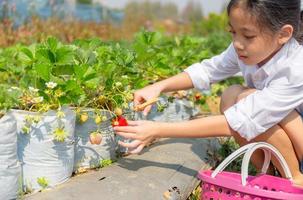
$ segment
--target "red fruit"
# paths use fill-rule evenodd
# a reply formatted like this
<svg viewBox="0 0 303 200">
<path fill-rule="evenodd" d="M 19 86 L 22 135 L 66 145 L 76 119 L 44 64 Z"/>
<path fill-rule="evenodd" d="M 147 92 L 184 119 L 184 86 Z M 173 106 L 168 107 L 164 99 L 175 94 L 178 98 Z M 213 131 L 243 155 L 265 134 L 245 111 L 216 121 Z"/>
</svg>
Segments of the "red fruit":
<svg viewBox="0 0 303 200">
<path fill-rule="evenodd" d="M 91 144 L 94 144 L 99 145 L 102 141 L 102 135 L 101 134 L 97 132 L 94 132 L 90 134 L 89 139 Z"/>
<path fill-rule="evenodd" d="M 118 126 L 128 126 L 127 120 L 122 116 L 119 116 L 117 117 L 112 121 L 112 125 L 113 127 Z"/>
<path fill-rule="evenodd" d="M 196 92 L 195 97 L 196 101 L 200 100 L 201 98 L 201 94 L 197 93 Z"/>
</svg>

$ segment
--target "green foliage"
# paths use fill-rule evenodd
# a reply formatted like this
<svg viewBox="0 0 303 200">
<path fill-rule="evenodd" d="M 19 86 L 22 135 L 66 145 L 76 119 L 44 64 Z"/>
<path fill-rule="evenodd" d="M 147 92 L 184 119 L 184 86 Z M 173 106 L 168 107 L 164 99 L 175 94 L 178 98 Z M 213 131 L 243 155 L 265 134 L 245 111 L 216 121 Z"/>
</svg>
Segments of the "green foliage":
<svg viewBox="0 0 303 200">
<path fill-rule="evenodd" d="M 49 185 L 49 181 L 45 178 L 47 177 L 39 177 L 38 179 L 37 177 L 37 182 L 42 188 L 43 189 L 47 188 Z"/>
<path fill-rule="evenodd" d="M 102 168 L 108 166 L 109 166 L 114 162 L 110 159 L 102 159 L 104 160 L 100 160 L 100 167 Z"/>
<path fill-rule="evenodd" d="M 49 104 L 51 109 L 55 109 L 64 104 L 69 104 L 78 102 L 81 98 L 79 97 L 85 93 L 74 80 L 75 52 L 75 47 L 71 45 L 64 45 L 55 38 L 49 37 L 44 43 L 32 45 L 28 47 L 23 47 L 19 48 L 18 57 L 18 61 L 23 71 L 16 79 L 20 79 L 19 86 L 22 88 L 27 89 L 29 86 L 38 89 L 38 96 L 44 97 L 44 103 Z M 56 88 L 48 88 L 46 84 L 51 82 L 57 84 Z"/>
<path fill-rule="evenodd" d="M 217 31 L 219 32 L 215 32 L 208 35 L 206 40 L 205 45 L 209 50 L 211 53 L 212 51 L 212 56 L 217 55 L 221 53 L 231 44 L 232 40 L 231 35 L 228 33 L 221 31 Z"/>
<path fill-rule="evenodd" d="M 92 0 L 77 0 L 77 3 L 82 4 L 92 4 Z"/>
<path fill-rule="evenodd" d="M 213 34 L 219 32 L 227 32 L 228 22 L 228 17 L 226 12 L 225 12 L 221 14 L 210 13 L 212 14 L 210 14 L 202 20 L 201 20 L 200 24 L 194 31 L 195 33 L 200 35 L 207 36 L 210 34 Z"/>
<path fill-rule="evenodd" d="M 222 162 L 223 160 L 237 149 L 240 147 L 235 141 L 233 138 L 229 138 L 221 143 L 221 146 L 219 150 L 218 149 L 219 159 L 218 164 Z M 241 167 L 243 155 L 235 160 L 230 164 L 226 167 L 226 171 L 230 171 L 239 172 L 241 171 Z M 255 167 L 250 163 L 249 168 L 249 174 L 252 175 L 256 175 L 257 171 Z"/>
<path fill-rule="evenodd" d="M 17 91 L 13 89 L 9 88 L 9 86 L 0 84 L 0 118 L 11 108 L 15 107 L 17 103 Z"/>
<path fill-rule="evenodd" d="M 194 63 L 210 57 L 211 53 L 205 46 L 206 38 L 184 36 L 176 37 L 166 37 L 160 33 L 154 32 L 148 32 L 143 30 L 137 34 L 135 40 L 133 44 L 134 49 L 137 54 L 137 62 L 142 74 L 145 73 L 145 80 L 150 80 L 148 81 L 153 82 L 167 78 L 180 72 L 186 67 Z"/>
<path fill-rule="evenodd" d="M 33 44 L 29 46 L 18 45 L 5 49 L 0 50 L 0 55 L 4 56 L 0 61 L 0 74 L 5 78 L 2 82 L 9 82 L 9 86 L 17 86 L 20 90 L 19 99 L 21 100 L 16 107 L 20 109 L 36 111 L 46 111 L 50 109 L 58 109 L 65 104 L 77 107 L 90 107 L 100 109 L 106 109 L 112 111 L 117 107 L 122 108 L 128 108 L 128 104 L 132 99 L 132 95 L 133 91 L 160 80 L 164 79 L 181 72 L 188 66 L 194 63 L 210 57 L 222 51 L 228 46 L 229 42 L 227 35 L 218 33 L 212 34 L 207 37 L 181 36 L 169 37 L 157 32 L 150 32 L 143 30 L 138 32 L 133 42 L 129 43 L 125 42 L 121 43 L 117 42 L 104 42 L 97 38 L 76 40 L 71 44 L 63 44 L 54 37 L 50 37 L 43 42 Z M 213 94 L 219 94 L 230 83 L 219 83 L 221 90 L 215 87 Z M 57 85 L 52 88 L 46 86 L 50 83 Z"/>
<path fill-rule="evenodd" d="M 201 199 L 202 189 L 200 185 L 191 193 L 191 194 L 188 198 L 187 200 L 200 200 Z"/>
</svg>

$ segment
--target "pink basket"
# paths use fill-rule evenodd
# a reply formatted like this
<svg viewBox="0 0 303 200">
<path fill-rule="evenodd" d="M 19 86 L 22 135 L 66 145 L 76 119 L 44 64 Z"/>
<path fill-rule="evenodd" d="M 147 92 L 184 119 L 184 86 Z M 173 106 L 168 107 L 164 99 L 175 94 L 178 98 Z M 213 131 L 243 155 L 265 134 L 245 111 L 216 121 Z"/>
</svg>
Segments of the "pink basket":
<svg viewBox="0 0 303 200">
<path fill-rule="evenodd" d="M 292 183 L 292 176 L 286 162 L 280 153 L 272 146 L 263 142 L 253 143 L 242 147 L 229 156 L 213 171 L 212 170 L 200 171 L 197 177 L 202 180 L 201 185 L 202 189 L 201 200 L 303 200 L 303 188 L 296 187 Z M 265 154 L 265 162 L 264 162 L 261 175 L 257 176 L 248 176 L 248 165 L 251 156 L 255 150 L 262 148 Z M 276 177 L 265 174 L 270 163 L 271 153 L 279 160 L 283 168 L 287 178 Z M 241 173 L 227 172 L 222 171 L 229 163 L 244 153 L 245 153 L 242 162 Z"/>
</svg>

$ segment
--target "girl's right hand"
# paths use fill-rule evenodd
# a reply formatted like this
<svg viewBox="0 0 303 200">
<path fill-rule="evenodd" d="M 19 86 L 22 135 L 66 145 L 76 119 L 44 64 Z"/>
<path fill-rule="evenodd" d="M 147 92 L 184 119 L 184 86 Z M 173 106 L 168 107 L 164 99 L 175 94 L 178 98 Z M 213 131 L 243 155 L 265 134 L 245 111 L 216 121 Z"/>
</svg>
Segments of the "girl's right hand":
<svg viewBox="0 0 303 200">
<path fill-rule="evenodd" d="M 135 154 L 140 152 L 144 147 L 154 141 L 159 133 L 159 128 L 161 123 L 157 122 L 149 121 L 128 121 L 128 126 L 115 126 L 114 129 L 116 134 L 124 138 L 130 139 L 134 140 L 133 141 L 129 143 L 124 143 L 126 142 L 119 141 L 119 145 L 123 146 L 124 147 L 129 148 L 129 153 Z"/>
<path fill-rule="evenodd" d="M 161 94 L 161 90 L 155 83 L 154 85 L 150 85 L 143 88 L 139 90 L 135 91 L 134 96 L 134 104 L 135 106 L 143 103 L 153 98 L 157 98 Z M 152 105 L 148 105 L 150 106 L 146 106 L 143 111 L 143 115 L 145 115 L 145 116 L 150 112 Z"/>
</svg>

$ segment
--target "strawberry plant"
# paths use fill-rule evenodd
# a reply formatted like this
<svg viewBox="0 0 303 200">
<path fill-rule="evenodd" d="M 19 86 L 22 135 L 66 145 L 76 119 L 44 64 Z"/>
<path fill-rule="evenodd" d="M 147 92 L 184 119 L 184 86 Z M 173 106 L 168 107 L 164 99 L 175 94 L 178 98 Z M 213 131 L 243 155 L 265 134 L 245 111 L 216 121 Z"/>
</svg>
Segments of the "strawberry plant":
<svg viewBox="0 0 303 200">
<path fill-rule="evenodd" d="M 10 88 L 6 85 L 0 85 L 0 118 L 2 118 L 9 109 L 15 107 L 17 103 L 16 94 L 14 90 Z"/>
</svg>

